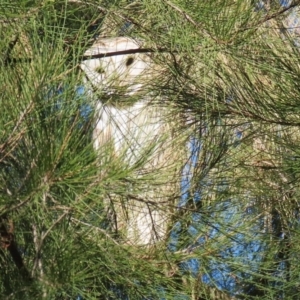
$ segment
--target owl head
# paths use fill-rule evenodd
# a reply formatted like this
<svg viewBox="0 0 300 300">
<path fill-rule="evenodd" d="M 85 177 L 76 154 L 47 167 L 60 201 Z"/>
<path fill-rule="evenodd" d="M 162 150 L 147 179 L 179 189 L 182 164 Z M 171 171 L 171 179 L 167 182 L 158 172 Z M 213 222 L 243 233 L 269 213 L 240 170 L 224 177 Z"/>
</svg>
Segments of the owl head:
<svg viewBox="0 0 300 300">
<path fill-rule="evenodd" d="M 142 89 L 150 75 L 149 71 L 152 64 L 150 57 L 146 53 L 119 54 L 123 51 L 139 49 L 140 45 L 132 39 L 125 37 L 117 37 L 113 38 L 103 38 L 96 43 L 84 53 L 85 60 L 83 60 L 80 66 L 85 73 L 87 79 L 94 88 L 109 94 L 122 90 L 122 95 L 132 95 Z M 93 58 L 93 56 L 98 56 L 102 56 L 99 58 Z"/>
</svg>

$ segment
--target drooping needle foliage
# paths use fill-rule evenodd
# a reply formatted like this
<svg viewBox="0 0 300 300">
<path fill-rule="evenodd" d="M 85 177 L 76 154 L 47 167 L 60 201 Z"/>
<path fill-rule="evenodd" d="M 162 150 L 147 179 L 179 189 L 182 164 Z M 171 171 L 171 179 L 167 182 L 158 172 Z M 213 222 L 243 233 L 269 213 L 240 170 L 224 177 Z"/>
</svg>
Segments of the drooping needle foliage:
<svg viewBox="0 0 300 300">
<path fill-rule="evenodd" d="M 300 1 L 207 0 L 203 1 L 169 0 L 136 0 L 94 1 L 76 0 L 38 1 L 0 1 L 0 279 L 0 293 L 3 299 L 229 299 L 299 299 L 299 268 L 300 222 L 298 197 L 300 192 L 300 90 L 299 86 L 300 70 L 298 15 Z M 179 188 L 163 209 L 171 213 L 166 238 L 154 245 L 146 247 L 123 243 L 121 230 L 113 226 L 104 206 L 106 197 L 113 194 L 126 200 L 129 194 L 138 195 L 147 182 L 160 175 L 160 171 L 140 177 L 136 175 L 141 165 L 147 161 L 147 155 L 135 165 L 129 166 L 113 155 L 108 147 L 101 153 L 94 151 L 92 138 L 96 100 L 105 94 L 94 94 L 84 87 L 83 74 L 79 67 L 85 52 L 98 38 L 126 36 L 140 42 L 162 72 L 146 84 L 144 94 L 170 108 L 170 120 L 175 121 L 174 143 L 185 143 L 188 154 L 184 163 L 178 166 Z M 110 158 L 99 163 L 99 155 Z M 120 89 L 117 96 L 122 97 L 125 90 Z"/>
</svg>

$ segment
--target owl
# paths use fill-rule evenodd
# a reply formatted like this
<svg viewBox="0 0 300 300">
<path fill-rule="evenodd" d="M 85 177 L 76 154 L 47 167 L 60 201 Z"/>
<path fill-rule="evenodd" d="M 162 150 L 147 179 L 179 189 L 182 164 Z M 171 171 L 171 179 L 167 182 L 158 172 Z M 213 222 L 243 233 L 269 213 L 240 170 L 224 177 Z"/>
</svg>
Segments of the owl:
<svg viewBox="0 0 300 300">
<path fill-rule="evenodd" d="M 126 37 L 117 37 L 115 38 L 104 38 L 100 40 L 84 53 L 85 59 L 81 64 L 81 68 L 84 72 L 86 84 L 96 97 L 96 103 L 95 126 L 93 132 L 93 146 L 99 157 L 99 167 L 104 177 L 101 165 L 105 159 L 109 159 L 111 163 L 118 161 L 126 167 L 134 170 L 135 179 L 139 182 L 138 192 L 133 192 L 129 182 L 125 192 L 121 196 L 116 193 L 110 193 L 104 202 L 108 212 L 113 213 L 114 228 L 122 233 L 124 242 L 135 245 L 149 245 L 166 238 L 167 226 L 178 184 L 178 157 L 179 150 L 174 148 L 174 127 L 169 120 L 169 109 L 162 100 L 152 95 L 150 87 L 160 73 L 160 68 L 154 63 L 149 54 L 137 52 L 141 45 L 136 41 Z M 110 158 L 105 157 L 106 153 L 110 153 Z"/>
</svg>

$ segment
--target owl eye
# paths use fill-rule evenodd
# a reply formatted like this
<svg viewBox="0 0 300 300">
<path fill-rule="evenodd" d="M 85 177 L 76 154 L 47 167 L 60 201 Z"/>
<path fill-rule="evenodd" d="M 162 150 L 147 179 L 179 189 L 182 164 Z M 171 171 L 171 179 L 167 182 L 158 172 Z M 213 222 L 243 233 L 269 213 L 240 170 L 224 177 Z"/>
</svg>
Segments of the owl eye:
<svg viewBox="0 0 300 300">
<path fill-rule="evenodd" d="M 96 72 L 99 74 L 101 74 L 105 73 L 105 71 L 103 67 L 100 66 L 96 68 L 95 71 Z"/>
<path fill-rule="evenodd" d="M 129 66 L 134 62 L 134 58 L 133 57 L 129 57 L 126 61 L 126 66 L 128 67 Z"/>
</svg>

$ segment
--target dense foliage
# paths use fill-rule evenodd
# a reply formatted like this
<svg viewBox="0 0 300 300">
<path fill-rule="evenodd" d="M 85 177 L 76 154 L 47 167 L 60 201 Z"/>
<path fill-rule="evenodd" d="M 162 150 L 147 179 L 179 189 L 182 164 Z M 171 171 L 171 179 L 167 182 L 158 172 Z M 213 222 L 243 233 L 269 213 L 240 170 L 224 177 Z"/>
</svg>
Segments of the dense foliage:
<svg viewBox="0 0 300 300">
<path fill-rule="evenodd" d="M 169 0 L 108 0 L 4 1 L 0 2 L 0 99 L 1 103 L 0 124 L 0 293 L 3 299 L 231 299 L 298 299 L 300 266 L 298 266 L 300 238 L 299 215 L 300 127 L 300 64 L 297 15 L 300 1 L 207 0 L 203 1 Z M 166 239 L 151 248 L 124 244 L 118 232 L 112 229 L 103 208 L 103 201 L 109 192 L 125 196 L 130 182 L 131 192 L 138 192 L 140 183 L 133 168 L 126 168 L 117 158 L 101 165 L 101 170 L 106 170 L 105 176 L 99 176 L 99 166 L 92 142 L 94 99 L 82 86 L 82 74 L 78 66 L 86 49 L 100 36 L 128 36 L 144 42 L 144 47 L 151 50 L 153 59 L 161 68 L 161 75 L 149 85 L 147 93 L 164 99 L 178 118 L 178 131 L 190 150 L 190 157 L 182 169 L 181 188 L 176 195 L 175 202 L 165 205 L 173 213 Z"/>
</svg>

